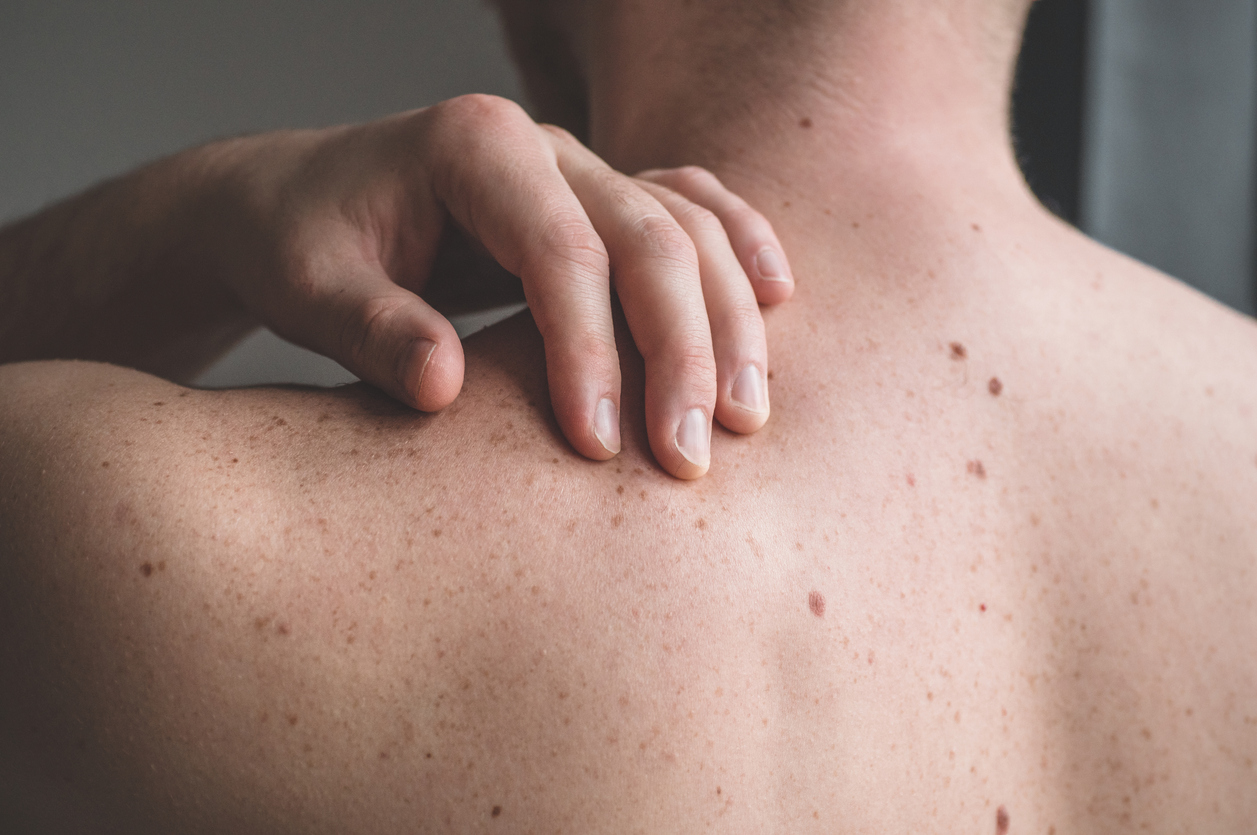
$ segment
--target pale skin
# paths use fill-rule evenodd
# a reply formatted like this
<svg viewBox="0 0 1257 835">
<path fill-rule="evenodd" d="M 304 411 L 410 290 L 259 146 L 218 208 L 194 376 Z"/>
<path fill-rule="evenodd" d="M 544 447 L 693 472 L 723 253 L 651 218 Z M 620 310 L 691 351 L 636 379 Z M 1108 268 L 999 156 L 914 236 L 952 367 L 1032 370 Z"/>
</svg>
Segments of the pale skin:
<svg viewBox="0 0 1257 835">
<path fill-rule="evenodd" d="M 589 25 L 594 150 L 622 169 L 702 163 L 771 219 L 799 279 L 793 301 L 764 314 L 772 354 L 773 420 L 745 439 L 716 431 L 710 475 L 684 483 L 652 467 L 640 366 L 625 362 L 623 452 L 606 465 L 581 460 L 546 416 L 542 342 L 530 321 L 516 319 L 467 342 L 466 388 L 452 409 L 422 417 L 369 390 L 196 392 L 135 372 L 82 364 L 31 364 L 3 369 L 4 569 L 3 728 L 32 816 L 58 810 L 72 827 L 94 815 L 106 831 L 475 832 L 1246 832 L 1257 815 L 1257 498 L 1257 326 L 1168 278 L 1089 242 L 1035 205 L 1015 169 L 1003 116 L 1016 29 L 991 24 L 991 4 L 955 1 L 921 15 L 920 4 L 888 2 L 813 22 L 785 65 L 799 77 L 770 96 L 755 87 L 694 90 L 666 35 L 678 7 L 639 1 Z"/>
</svg>

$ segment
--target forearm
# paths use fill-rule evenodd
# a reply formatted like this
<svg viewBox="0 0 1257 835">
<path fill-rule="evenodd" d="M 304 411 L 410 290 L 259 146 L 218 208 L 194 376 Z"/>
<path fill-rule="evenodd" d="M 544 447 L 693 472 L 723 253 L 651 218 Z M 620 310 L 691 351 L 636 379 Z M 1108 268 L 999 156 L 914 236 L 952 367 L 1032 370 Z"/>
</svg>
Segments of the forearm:
<svg viewBox="0 0 1257 835">
<path fill-rule="evenodd" d="M 0 362 L 57 358 L 93 359 L 131 366 L 176 379 L 186 379 L 210 362 L 253 324 L 221 279 L 235 243 L 232 190 L 227 184 L 237 156 L 235 140 L 186 151 L 101 185 L 0 230 Z"/>
</svg>

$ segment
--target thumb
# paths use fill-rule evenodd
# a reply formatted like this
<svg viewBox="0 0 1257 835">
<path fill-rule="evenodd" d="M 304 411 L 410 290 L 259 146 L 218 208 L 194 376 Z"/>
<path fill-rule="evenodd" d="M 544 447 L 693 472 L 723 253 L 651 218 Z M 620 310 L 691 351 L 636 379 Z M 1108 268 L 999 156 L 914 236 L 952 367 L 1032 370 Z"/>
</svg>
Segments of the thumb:
<svg viewBox="0 0 1257 835">
<path fill-rule="evenodd" d="M 461 390 L 464 370 L 464 357 L 461 342 L 449 321 L 415 294 L 393 283 L 378 265 L 363 262 L 341 263 L 315 288 L 313 303 L 315 315 L 295 317 L 302 321 L 296 340 L 335 360 L 363 380 L 416 409 L 433 412 L 450 404 Z"/>
</svg>

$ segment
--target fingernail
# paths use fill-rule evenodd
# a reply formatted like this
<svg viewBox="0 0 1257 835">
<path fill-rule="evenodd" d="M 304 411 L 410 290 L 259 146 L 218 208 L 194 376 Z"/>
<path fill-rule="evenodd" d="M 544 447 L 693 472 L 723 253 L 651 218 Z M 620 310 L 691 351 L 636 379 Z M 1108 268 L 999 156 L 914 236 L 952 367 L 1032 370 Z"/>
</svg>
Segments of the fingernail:
<svg viewBox="0 0 1257 835">
<path fill-rule="evenodd" d="M 418 401 L 426 368 L 437 346 L 435 341 L 425 338 L 416 338 L 402 354 L 402 358 L 397 373 L 397 379 L 402 390 Z"/>
<path fill-rule="evenodd" d="M 609 452 L 614 455 L 619 453 L 621 449 L 621 442 L 618 413 L 614 403 L 608 398 L 603 398 L 597 405 L 594 418 L 594 434 L 601 445 Z"/>
<path fill-rule="evenodd" d="M 710 429 L 706 415 L 701 409 L 695 408 L 688 411 L 679 426 L 676 437 L 676 446 L 685 459 L 692 464 L 704 469 L 710 465 Z"/>
<path fill-rule="evenodd" d="M 752 364 L 747 366 L 739 375 L 734 382 L 731 393 L 731 398 L 734 403 L 753 412 L 762 413 L 768 411 L 766 388 L 762 375 L 758 367 Z"/>
<path fill-rule="evenodd" d="M 763 280 L 774 281 L 788 281 L 784 262 L 781 256 L 772 248 L 766 247 L 759 252 L 755 259 L 758 273 Z"/>
</svg>

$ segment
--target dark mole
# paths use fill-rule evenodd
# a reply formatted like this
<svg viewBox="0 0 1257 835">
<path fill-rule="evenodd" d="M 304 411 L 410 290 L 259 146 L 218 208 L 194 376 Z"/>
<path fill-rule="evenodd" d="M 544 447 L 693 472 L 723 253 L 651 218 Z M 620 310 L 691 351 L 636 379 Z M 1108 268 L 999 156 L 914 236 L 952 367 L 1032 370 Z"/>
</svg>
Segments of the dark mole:
<svg viewBox="0 0 1257 835">
<path fill-rule="evenodd" d="M 826 603 L 825 599 L 819 591 L 814 591 L 809 592 L 808 599 L 808 606 L 812 613 L 817 617 L 824 617 Z"/>
<path fill-rule="evenodd" d="M 992 377 L 988 384 L 988 389 L 991 395 L 997 397 L 1002 393 L 1003 385 L 998 377 Z"/>
<path fill-rule="evenodd" d="M 767 379 L 771 381 L 772 380 L 774 379 L 774 373 L 771 369 L 767 373 Z"/>
<path fill-rule="evenodd" d="M 442 535 L 442 530 L 440 529 L 435 529 L 431 532 L 433 537 L 438 537 Z"/>
<path fill-rule="evenodd" d="M 156 407 L 160 407 L 165 405 L 165 403 L 161 401 L 157 401 L 152 404 L 152 405 Z"/>
<path fill-rule="evenodd" d="M 998 835 L 1005 835 L 1009 831 L 1010 821 L 1010 817 L 1006 808 L 1002 805 L 997 809 L 996 816 L 996 831 Z"/>
<path fill-rule="evenodd" d="M 722 793 L 722 788 L 718 786 L 716 790 L 716 795 L 721 795 Z"/>
<path fill-rule="evenodd" d="M 967 472 L 973 475 L 980 479 L 985 479 L 987 475 L 983 463 L 979 460 L 975 460 L 967 462 Z"/>
<path fill-rule="evenodd" d="M 287 426 L 287 421 L 282 418 L 277 416 L 274 420 L 275 426 Z"/>
<path fill-rule="evenodd" d="M 955 360 L 964 360 L 967 356 L 967 351 L 963 344 L 956 342 L 950 342 L 951 358 Z"/>
<path fill-rule="evenodd" d="M 103 461 L 101 465 L 102 468 L 108 468 L 111 464 L 107 461 Z"/>
<path fill-rule="evenodd" d="M 491 817 L 495 818 L 499 817 L 502 811 L 502 806 L 494 806 L 491 811 Z"/>
<path fill-rule="evenodd" d="M 813 120 L 809 117 L 803 117 L 799 122 L 799 126 L 806 129 L 813 127 Z"/>
<path fill-rule="evenodd" d="M 150 577 L 153 573 L 154 569 L 152 563 L 146 562 L 141 565 L 139 570 L 144 577 Z"/>
</svg>

